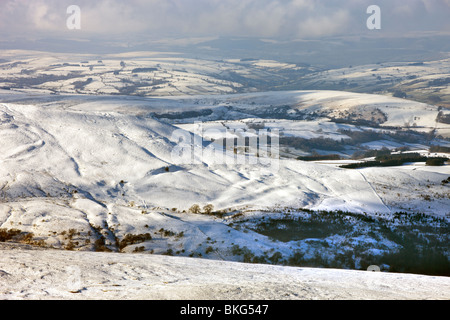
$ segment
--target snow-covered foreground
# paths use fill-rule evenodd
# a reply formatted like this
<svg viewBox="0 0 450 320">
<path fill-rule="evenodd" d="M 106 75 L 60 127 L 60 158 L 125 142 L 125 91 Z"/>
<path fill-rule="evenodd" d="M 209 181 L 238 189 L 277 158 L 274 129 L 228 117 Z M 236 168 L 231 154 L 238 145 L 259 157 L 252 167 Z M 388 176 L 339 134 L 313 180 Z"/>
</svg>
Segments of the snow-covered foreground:
<svg viewBox="0 0 450 320">
<path fill-rule="evenodd" d="M 376 272 L 327 269 L 298 268 L 240 263 L 153 255 L 80 252 L 49 250 L 22 250 L 4 246 L 0 251 L 0 299 L 95 299 L 99 300 L 108 299 L 185 300 L 279 300 L 286 299 L 357 300 L 412 299 L 416 300 L 431 299 L 450 300 L 450 278 Z"/>
</svg>

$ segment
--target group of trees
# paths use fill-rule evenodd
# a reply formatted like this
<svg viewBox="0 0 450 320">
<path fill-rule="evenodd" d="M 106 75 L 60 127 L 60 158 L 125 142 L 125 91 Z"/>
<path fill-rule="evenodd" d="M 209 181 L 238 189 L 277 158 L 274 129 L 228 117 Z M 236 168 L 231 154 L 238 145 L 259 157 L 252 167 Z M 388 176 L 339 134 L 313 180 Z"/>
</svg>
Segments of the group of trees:
<svg viewBox="0 0 450 320">
<path fill-rule="evenodd" d="M 450 77 L 446 77 L 448 78 L 436 79 L 429 81 L 429 85 L 432 86 L 445 86 L 449 84 L 450 84 Z"/>
<path fill-rule="evenodd" d="M 340 160 L 341 158 L 341 156 L 337 154 L 323 155 L 314 154 L 310 156 L 301 156 L 297 158 L 297 160 L 306 161 L 313 161 L 330 160 Z"/>
<path fill-rule="evenodd" d="M 74 88 L 76 90 L 82 89 L 87 85 L 91 83 L 92 83 L 93 79 L 91 78 L 89 78 L 84 81 L 79 81 L 73 82 Z"/>
<path fill-rule="evenodd" d="M 350 145 L 356 145 L 373 141 L 382 140 L 393 140 L 397 142 L 410 143 L 416 143 L 419 141 L 425 142 L 429 141 L 435 137 L 435 131 L 428 132 L 430 133 L 419 132 L 412 130 L 403 130 L 400 128 L 393 127 L 382 131 L 368 130 L 361 131 L 346 129 L 342 129 L 338 132 L 351 138 L 344 141 Z"/>
<path fill-rule="evenodd" d="M 431 166 L 441 166 L 445 164 L 445 162 L 449 160 L 448 158 L 440 157 L 431 157 L 426 159 L 426 165 Z"/>
<path fill-rule="evenodd" d="M 146 73 L 158 71 L 158 68 L 151 67 L 149 68 L 136 68 L 132 70 L 132 73 Z"/>
<path fill-rule="evenodd" d="M 393 97 L 402 98 L 404 99 L 408 97 L 407 96 L 405 92 L 398 90 L 396 90 L 395 92 L 394 90 Z"/>
<path fill-rule="evenodd" d="M 189 212 L 196 214 L 198 214 L 202 213 L 202 209 L 201 208 L 198 204 L 195 204 L 190 207 Z M 212 204 L 208 204 L 203 207 L 203 213 L 209 215 L 213 213 L 214 207 Z"/>
<path fill-rule="evenodd" d="M 287 146 L 291 147 L 308 152 L 313 152 L 314 149 L 337 151 L 345 150 L 346 140 L 335 140 L 334 139 L 321 137 L 309 139 L 298 137 L 280 137 L 279 143 L 283 146 Z"/>
<path fill-rule="evenodd" d="M 384 154 L 376 156 L 375 160 L 371 161 L 367 161 L 359 163 L 354 163 L 341 166 L 341 168 L 352 169 L 367 167 L 379 167 L 396 166 L 400 166 L 405 163 L 412 162 L 424 162 L 430 166 L 440 166 L 445 164 L 449 159 L 445 157 L 429 157 L 423 156 L 418 153 L 404 153 L 400 154 Z"/>
<path fill-rule="evenodd" d="M 406 131 L 389 131 L 385 130 L 381 131 L 369 130 L 352 130 L 342 129 L 338 132 L 348 137 L 348 138 L 338 140 L 324 137 L 320 137 L 308 139 L 299 137 L 280 137 L 279 142 L 281 146 L 286 146 L 312 153 L 316 150 L 341 151 L 345 150 L 349 146 L 360 146 L 361 144 L 379 140 L 389 140 L 401 143 L 414 143 L 421 142 L 425 143 L 430 141 L 435 136 L 435 132 L 423 133 L 410 130 Z M 386 149 L 378 150 L 366 150 L 356 151 L 353 158 L 358 158 L 373 157 L 390 154 L 390 150 Z M 322 160 L 309 157 L 301 160 Z M 328 160 L 335 160 L 338 158 L 334 155 Z"/>
<path fill-rule="evenodd" d="M 450 124 L 450 114 L 445 114 L 441 111 L 439 111 L 436 121 L 440 123 Z"/>
<path fill-rule="evenodd" d="M 445 153 L 450 153 L 450 147 L 438 146 L 439 145 L 434 145 L 430 147 L 429 150 L 430 153 L 440 153 L 438 152 Z"/>
<path fill-rule="evenodd" d="M 383 148 L 378 150 L 374 149 L 368 150 L 363 150 L 355 152 L 352 156 L 352 159 L 360 159 L 364 158 L 377 157 L 391 154 L 391 152 L 388 148 L 384 147 Z"/>
</svg>

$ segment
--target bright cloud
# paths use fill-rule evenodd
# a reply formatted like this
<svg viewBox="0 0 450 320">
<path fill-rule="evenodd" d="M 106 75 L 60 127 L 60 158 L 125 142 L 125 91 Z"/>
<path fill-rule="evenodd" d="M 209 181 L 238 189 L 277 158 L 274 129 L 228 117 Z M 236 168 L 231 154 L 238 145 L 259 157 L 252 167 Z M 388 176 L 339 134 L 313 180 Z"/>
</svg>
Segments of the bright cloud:
<svg viewBox="0 0 450 320">
<path fill-rule="evenodd" d="M 38 35 L 59 36 L 67 33 L 66 23 L 67 15 L 66 10 L 69 5 L 75 4 L 81 8 L 82 18 L 82 27 L 80 31 L 83 36 L 100 35 L 105 37 L 122 36 L 132 34 L 146 34 L 154 37 L 172 35 L 204 36 L 208 35 L 276 37 L 315 37 L 367 32 L 365 28 L 367 16 L 366 9 L 371 4 L 380 5 L 383 16 L 383 24 L 388 32 L 423 31 L 450 31 L 448 19 L 450 15 L 450 0 L 401 0 L 238 0 L 95 0 L 1 0 L 0 5 L 0 34 L 9 36 Z"/>
</svg>

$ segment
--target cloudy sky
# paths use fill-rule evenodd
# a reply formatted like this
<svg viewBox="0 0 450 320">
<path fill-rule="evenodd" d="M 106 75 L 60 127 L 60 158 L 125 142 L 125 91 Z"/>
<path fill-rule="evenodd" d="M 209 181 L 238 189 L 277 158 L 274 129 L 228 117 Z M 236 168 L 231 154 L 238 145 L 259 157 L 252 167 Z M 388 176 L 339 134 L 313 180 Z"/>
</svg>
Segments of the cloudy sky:
<svg viewBox="0 0 450 320">
<path fill-rule="evenodd" d="M 68 0 L 0 0 L 0 35 L 4 40 L 27 37 L 75 37 L 88 39 L 100 36 L 107 40 L 140 35 L 146 35 L 153 38 L 172 36 L 180 37 L 231 36 L 252 36 L 268 38 L 316 38 L 326 36 L 342 36 L 368 33 L 366 22 L 370 15 L 366 11 L 369 5 L 378 5 L 381 9 L 381 30 L 374 31 L 384 35 L 412 34 L 421 32 L 450 33 L 450 0 Z M 68 30 L 66 23 L 69 16 L 66 9 L 71 5 L 77 5 L 81 11 L 81 30 Z"/>
</svg>

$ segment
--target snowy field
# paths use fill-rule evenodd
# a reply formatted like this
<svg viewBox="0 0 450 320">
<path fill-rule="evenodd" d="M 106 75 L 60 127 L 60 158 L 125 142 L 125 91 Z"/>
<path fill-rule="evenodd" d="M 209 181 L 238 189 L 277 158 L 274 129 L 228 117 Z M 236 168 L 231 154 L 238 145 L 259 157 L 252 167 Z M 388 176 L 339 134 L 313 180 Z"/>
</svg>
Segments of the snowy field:
<svg viewBox="0 0 450 320">
<path fill-rule="evenodd" d="M 148 96 L 173 96 L 199 94 L 226 94 L 239 92 L 243 87 L 242 81 L 248 78 L 251 82 L 254 78 L 257 83 L 264 83 L 273 78 L 274 72 L 288 70 L 294 74 L 302 74 L 309 71 L 305 68 L 296 65 L 264 60 L 257 60 L 250 63 L 242 63 L 239 59 L 233 60 L 214 60 L 186 58 L 175 52 L 138 52 L 122 54 L 106 54 L 102 56 L 82 54 L 75 55 L 25 51 L 21 50 L 1 50 L 0 55 L 6 62 L 0 63 L 0 87 L 9 87 L 23 89 L 32 89 L 55 94 L 64 93 L 95 94 L 114 94 Z M 251 87 L 245 90 L 256 90 Z M 283 75 L 276 78 L 284 79 Z"/>
<path fill-rule="evenodd" d="M 52 53 L 35 51 L 13 50 L 0 50 L 0 88 L 31 89 L 54 94 L 66 93 L 95 94 L 103 95 L 168 96 L 243 93 L 248 92 L 282 90 L 331 90 L 380 94 L 386 96 L 399 96 L 418 101 L 449 107 L 450 99 L 449 81 L 450 77 L 450 59 L 445 59 L 436 61 L 418 62 L 394 62 L 366 65 L 350 66 L 346 68 L 331 69 L 321 66 L 288 63 L 271 60 L 247 59 L 213 59 L 187 58 L 177 52 L 136 52 L 100 55 Z"/>
<path fill-rule="evenodd" d="M 317 72 L 307 75 L 302 79 L 306 86 L 314 87 L 318 89 L 323 88 L 356 92 L 378 92 L 383 94 L 398 95 L 406 97 L 409 99 L 420 101 L 425 101 L 448 107 L 450 100 L 448 79 L 450 71 L 450 59 L 442 59 L 444 60 L 421 62 L 399 62 L 381 63 L 369 65 L 348 66 L 347 68 L 334 69 Z"/>
<path fill-rule="evenodd" d="M 157 115 L 212 109 L 212 114 L 196 117 L 215 129 L 221 116 L 226 116 L 229 125 L 248 126 L 240 121 L 247 112 L 259 122 L 253 111 L 288 104 L 298 109 L 321 110 L 327 115 L 339 100 L 343 109 L 358 107 L 355 98 L 374 108 L 384 107 L 390 124 L 402 124 L 413 110 L 421 110 L 420 125 L 432 127 L 437 107 L 392 98 L 333 92 L 297 92 L 246 94 L 229 96 L 206 96 L 143 98 L 72 95 L 48 95 L 39 93 L 2 91 L 0 97 L 0 227 L 4 240 L 50 249 L 35 251 L 2 250 L 0 262 L 0 298 L 66 299 L 123 297 L 177 299 L 231 298 L 310 299 L 430 298 L 447 299 L 449 295 L 448 278 L 343 270 L 297 268 L 266 265 L 310 262 L 316 258 L 331 266 L 338 257 L 345 268 L 364 270 L 368 264 L 383 262 L 376 258 L 392 252 L 401 246 L 393 234 L 406 231 L 402 227 L 408 223 L 419 231 L 416 241 L 427 237 L 448 255 L 449 186 L 442 182 L 450 177 L 449 166 L 432 167 L 419 163 L 389 168 L 341 169 L 334 164 L 299 161 L 295 159 L 248 156 L 249 163 L 234 163 L 240 157 L 231 152 L 219 161 L 209 153 L 211 146 L 193 136 L 197 151 L 188 162 L 175 162 L 173 152 L 180 144 L 179 136 L 195 132 L 193 125 L 184 114 L 179 124 Z M 262 219 L 273 220 L 282 219 L 288 230 L 292 221 L 312 221 L 316 210 L 328 211 L 318 223 L 334 221 L 333 211 L 351 212 L 337 215 L 342 223 L 342 229 L 308 238 L 278 240 L 273 226 L 261 224 Z M 320 129 L 330 135 L 340 135 L 334 130 L 351 125 L 299 121 L 298 126 L 288 119 L 273 119 L 270 125 L 293 135 L 311 136 Z M 81 275 L 81 287 L 67 290 L 67 272 L 62 271 L 71 266 Z M 400 211 L 407 211 L 416 220 L 412 221 L 408 215 L 396 215 Z M 193 205 L 199 205 L 199 211 L 192 210 Z M 245 261 L 257 264 L 237 264 Z M 352 253 L 356 246 L 360 252 Z"/>
<path fill-rule="evenodd" d="M 75 300 L 92 300 L 198 300 L 448 300 L 450 296 L 450 279 L 446 277 L 435 277 L 406 274 L 328 269 L 298 268 L 251 264 L 188 258 L 158 256 L 154 255 L 81 252 L 46 250 L 26 250 L 2 246 L 0 264 L 0 299 Z"/>
</svg>

